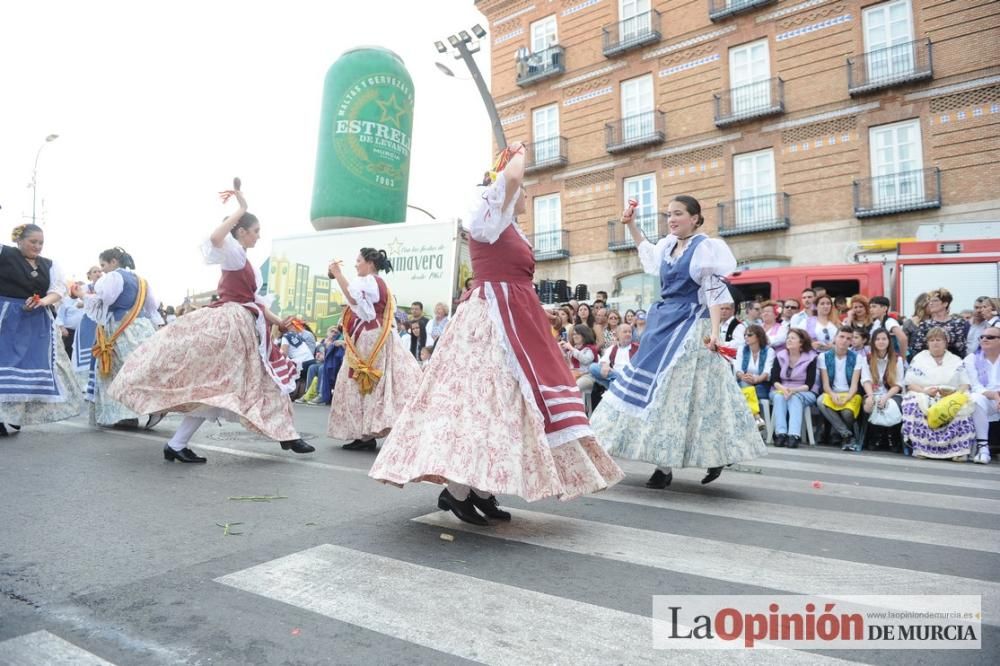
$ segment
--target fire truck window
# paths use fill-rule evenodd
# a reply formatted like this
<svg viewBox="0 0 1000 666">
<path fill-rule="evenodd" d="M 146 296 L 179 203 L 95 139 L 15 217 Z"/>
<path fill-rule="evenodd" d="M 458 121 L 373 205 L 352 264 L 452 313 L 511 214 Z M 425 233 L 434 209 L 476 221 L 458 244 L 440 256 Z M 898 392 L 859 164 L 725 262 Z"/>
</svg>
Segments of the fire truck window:
<svg viewBox="0 0 1000 666">
<path fill-rule="evenodd" d="M 758 283 L 750 283 L 734 285 L 734 289 L 738 290 L 740 298 L 736 300 L 749 301 L 755 300 L 760 301 L 765 301 L 771 299 L 771 290 L 772 286 L 770 282 L 762 282 Z"/>
<path fill-rule="evenodd" d="M 849 298 L 860 293 L 860 282 L 856 280 L 829 280 L 827 281 L 819 280 L 817 281 L 812 281 L 811 286 L 814 288 L 821 287 L 826 289 L 827 293 L 834 298 L 841 297 Z"/>
</svg>

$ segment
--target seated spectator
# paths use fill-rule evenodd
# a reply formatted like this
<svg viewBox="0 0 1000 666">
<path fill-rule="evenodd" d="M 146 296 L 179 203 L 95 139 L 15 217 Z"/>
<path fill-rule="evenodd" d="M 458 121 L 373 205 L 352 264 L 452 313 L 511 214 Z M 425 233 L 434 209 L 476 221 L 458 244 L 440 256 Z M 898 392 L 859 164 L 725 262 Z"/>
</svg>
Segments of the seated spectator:
<svg viewBox="0 0 1000 666">
<path fill-rule="evenodd" d="M 802 421 L 804 409 L 816 404 L 816 395 L 814 389 L 816 382 L 816 364 L 817 356 L 811 347 L 811 341 L 807 333 L 801 329 L 791 329 L 787 336 L 785 349 L 775 353 L 775 361 L 773 365 L 770 379 L 772 386 L 770 395 L 772 406 L 772 417 L 774 424 L 774 446 L 779 447 L 798 448 L 801 442 Z"/>
<path fill-rule="evenodd" d="M 623 316 L 623 323 L 628 324 L 634 328 L 635 311 L 631 309 L 627 309 Z"/>
<path fill-rule="evenodd" d="M 989 422 L 1000 420 L 1000 322 L 984 329 L 979 340 L 980 349 L 966 357 L 964 364 L 971 386 L 970 396 L 974 405 L 973 420 L 976 433 L 976 442 L 973 461 L 982 464 L 988 464 L 991 458 L 988 443 Z"/>
<path fill-rule="evenodd" d="M 620 313 L 616 310 L 610 310 L 607 315 L 607 325 L 611 332 L 617 335 L 618 327 L 623 323 Z"/>
<path fill-rule="evenodd" d="M 772 301 L 765 301 L 762 305 L 762 326 L 767 336 L 770 345 L 776 352 L 784 349 L 786 337 L 789 329 L 787 322 L 784 322 L 779 319 L 779 309 L 777 304 Z"/>
<path fill-rule="evenodd" d="M 569 337 L 569 332 L 572 327 L 572 318 L 567 307 L 563 307 L 556 310 L 559 317 L 559 323 L 558 328 L 554 327 L 554 337 L 557 337 L 561 341 L 568 341 Z"/>
<path fill-rule="evenodd" d="M 615 338 L 614 329 L 608 326 L 608 310 L 602 305 L 595 303 L 593 310 L 594 314 L 594 324 L 593 328 L 599 350 L 603 349 L 607 346 L 614 343 Z"/>
<path fill-rule="evenodd" d="M 918 335 L 920 326 L 928 317 L 926 308 L 929 295 L 928 293 L 922 293 L 915 299 L 913 315 L 904 319 L 902 323 L 903 327 L 908 339 L 908 353 L 907 360 L 917 354 L 920 350 L 916 350 L 914 346 Z"/>
<path fill-rule="evenodd" d="M 789 320 L 789 324 L 791 328 L 806 328 L 806 322 L 816 314 L 815 309 L 816 300 L 818 296 L 815 290 L 811 288 L 805 288 L 801 294 L 801 309 L 792 316 Z M 788 299 L 786 299 L 786 310 L 787 308 Z"/>
<path fill-rule="evenodd" d="M 744 335 L 744 343 L 737 353 L 735 361 L 735 374 L 741 388 L 754 385 L 759 400 L 768 399 L 770 394 L 770 379 L 775 358 L 775 351 L 769 347 L 767 337 L 762 326 L 754 324 L 749 327 Z"/>
<path fill-rule="evenodd" d="M 743 324 L 747 326 L 754 324 L 762 324 L 762 312 L 761 303 L 757 301 L 748 301 L 745 305 Z"/>
<path fill-rule="evenodd" d="M 861 328 L 870 329 L 872 324 L 868 298 L 863 295 L 859 294 L 852 297 L 850 303 L 850 308 L 842 324 L 856 328 Z"/>
<path fill-rule="evenodd" d="M 842 450 L 859 452 L 862 448 L 862 443 L 855 441 L 853 428 L 861 408 L 862 400 L 859 394 L 861 369 L 865 359 L 849 347 L 855 330 L 845 325 L 840 330 L 834 341 L 834 348 L 824 353 L 818 362 L 822 389 L 822 396 L 818 403 L 818 408 L 822 416 L 829 422 L 840 438 Z"/>
<path fill-rule="evenodd" d="M 618 378 L 625 367 L 629 367 L 632 358 L 638 349 L 638 343 L 632 340 L 632 328 L 627 324 L 620 324 L 616 330 L 616 340 L 615 344 L 608 346 L 597 363 L 592 363 L 589 367 L 589 372 L 593 381 L 606 389 Z"/>
<path fill-rule="evenodd" d="M 751 324 L 744 335 L 744 343 L 738 351 L 735 360 L 735 375 L 741 388 L 753 386 L 758 400 L 764 400 L 769 398 L 770 390 L 770 377 L 773 366 L 775 354 L 774 350 L 768 346 L 767 338 L 762 326 L 755 324 Z M 765 423 L 758 410 L 754 415 L 759 427 L 763 427 Z"/>
<path fill-rule="evenodd" d="M 950 308 L 953 298 L 949 291 L 943 288 L 929 292 L 926 310 L 928 317 L 920 323 L 917 333 L 911 340 L 912 352 L 916 354 L 928 348 L 926 341 L 927 335 L 932 328 L 942 328 L 946 333 L 949 341 L 947 350 L 952 354 L 964 359 L 966 355 L 966 342 L 970 324 L 960 317 L 950 314 Z"/>
<path fill-rule="evenodd" d="M 294 331 L 289 331 L 282 335 L 280 346 L 281 350 L 289 359 L 295 363 L 299 370 L 299 385 L 292 397 L 294 399 L 305 391 L 308 368 L 315 363 L 312 352 L 302 334 Z"/>
<path fill-rule="evenodd" d="M 1000 318 L 997 314 L 997 310 L 1000 306 L 1000 299 L 983 296 L 976 299 L 967 339 L 967 353 L 974 353 L 979 349 L 980 337 L 988 326 L 1000 324 Z"/>
<path fill-rule="evenodd" d="M 344 341 L 342 327 L 338 325 L 334 337 L 326 345 L 326 350 L 323 365 L 323 369 L 320 375 L 320 395 L 311 404 L 330 406 L 332 399 L 332 393 L 336 383 L 337 376 L 342 365 L 346 350 L 346 345 Z"/>
<path fill-rule="evenodd" d="M 633 334 L 633 339 L 641 343 L 641 337 L 646 328 L 646 322 L 647 314 L 644 308 L 636 311 L 634 319 Z"/>
<path fill-rule="evenodd" d="M 582 324 L 576 324 L 571 339 L 573 343 L 559 342 L 560 346 L 568 363 L 577 379 L 577 384 L 581 391 L 588 391 L 593 387 L 593 382 L 588 373 L 590 366 L 598 357 L 598 352 L 594 335 L 592 329 Z"/>
<path fill-rule="evenodd" d="M 928 330 L 923 338 L 928 348 L 915 355 L 911 362 L 905 378 L 906 391 L 903 401 L 903 439 L 910 445 L 914 457 L 965 461 L 976 443 L 975 425 L 971 417 L 976 402 L 970 401 L 949 424 L 933 430 L 928 423 L 927 412 L 937 400 L 958 391 L 969 391 L 970 381 L 963 363 L 963 359 L 948 351 L 948 334 L 943 328 L 935 327 Z"/>
<path fill-rule="evenodd" d="M 593 332 L 595 320 L 591 307 L 586 303 L 580 303 L 577 307 L 573 325 L 585 325 Z"/>
<path fill-rule="evenodd" d="M 848 315 L 849 307 L 846 297 L 840 296 L 834 297 L 834 308 L 836 315 L 840 322 L 844 321 Z"/>
<path fill-rule="evenodd" d="M 781 300 L 782 309 L 781 314 L 781 319 L 787 328 L 791 328 L 793 319 L 797 323 L 803 324 L 794 326 L 802 329 L 809 316 L 803 316 L 801 305 L 797 299 L 791 298 Z"/>
<path fill-rule="evenodd" d="M 742 344 L 745 327 L 735 316 L 735 309 L 733 303 L 726 303 L 718 306 L 721 320 L 720 331 L 723 343 L 727 346 L 735 347 Z"/>
<path fill-rule="evenodd" d="M 419 320 L 411 320 L 408 325 L 409 329 L 409 350 L 413 357 L 419 361 L 420 350 L 427 346 L 426 337 L 426 331 L 421 325 Z"/>
<path fill-rule="evenodd" d="M 314 352 L 313 358 L 315 362 L 308 367 L 305 380 L 306 392 L 295 402 L 314 404 L 320 393 L 320 376 L 325 358 L 325 348 L 322 344 L 318 344 Z"/>
<path fill-rule="evenodd" d="M 867 361 L 862 364 L 861 381 L 865 396 L 863 408 L 866 414 L 871 415 L 875 409 L 885 409 L 888 402 L 894 401 L 901 414 L 904 367 L 902 360 L 896 353 L 887 328 L 875 329 L 871 342 L 871 350 Z M 880 426 L 868 423 L 868 439 L 874 442 L 880 448 L 887 448 L 898 453 L 902 447 L 900 425 L 890 426 Z"/>
<path fill-rule="evenodd" d="M 870 332 L 872 336 L 877 329 L 884 328 L 894 339 L 894 347 L 898 355 L 905 358 L 907 353 L 908 338 L 903 328 L 896 319 L 889 316 L 890 300 L 884 296 L 875 296 L 870 300 L 869 307 L 872 322 Z"/>
<path fill-rule="evenodd" d="M 427 346 L 433 347 L 444 331 L 449 321 L 447 306 L 443 303 L 436 303 L 434 310 L 434 318 L 430 321 L 429 325 L 426 329 Z"/>
<path fill-rule="evenodd" d="M 430 360 L 432 356 L 433 348 L 429 346 L 425 346 L 420 350 L 419 363 L 422 368 L 426 367 Z"/>
<path fill-rule="evenodd" d="M 870 337 L 868 328 L 851 327 L 852 329 L 850 349 L 866 360 L 869 352 L 868 347 Z"/>
<path fill-rule="evenodd" d="M 833 341 L 839 330 L 839 324 L 832 319 L 833 307 L 833 300 L 827 293 L 817 297 L 815 302 L 816 316 L 807 318 L 805 328 L 813 342 L 813 348 L 819 352 L 825 352 L 833 347 Z"/>
</svg>

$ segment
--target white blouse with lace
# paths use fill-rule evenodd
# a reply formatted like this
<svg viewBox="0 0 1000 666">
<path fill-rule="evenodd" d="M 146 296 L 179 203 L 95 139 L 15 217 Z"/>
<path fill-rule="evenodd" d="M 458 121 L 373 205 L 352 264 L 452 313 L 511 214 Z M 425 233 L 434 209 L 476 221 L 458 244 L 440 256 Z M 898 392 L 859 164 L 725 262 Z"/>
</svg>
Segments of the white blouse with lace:
<svg viewBox="0 0 1000 666">
<path fill-rule="evenodd" d="M 514 212 L 517 196 L 512 197 L 505 210 L 502 205 L 506 197 L 507 180 L 505 173 L 501 172 L 494 183 L 485 187 L 481 186 L 477 187 L 469 213 L 463 222 L 463 226 L 474 240 L 491 244 L 495 243 L 506 228 L 512 225 L 525 242 L 530 244 L 527 238 L 516 224 Z"/>
<path fill-rule="evenodd" d="M 206 263 L 210 265 L 219 264 L 222 269 L 228 271 L 236 271 L 243 270 L 249 260 L 245 249 L 231 235 L 227 233 L 221 247 L 216 247 L 210 239 L 206 239 L 201 246 L 202 253 Z M 251 265 L 253 270 L 255 285 L 255 297 L 254 302 L 265 307 L 269 307 L 274 297 L 263 297 L 256 293 L 262 285 L 262 275 L 258 267 Z"/>
<path fill-rule="evenodd" d="M 689 272 L 690 278 L 699 284 L 699 303 L 708 306 L 733 303 L 732 297 L 722 278 L 734 271 L 737 265 L 736 258 L 723 240 L 707 238 L 698 244 L 691 259 Z M 689 243 L 678 257 L 672 259 L 670 255 L 679 240 L 672 234 L 660 239 L 655 245 L 644 239 L 638 248 L 639 258 L 644 272 L 659 277 L 661 264 L 665 261 L 672 264 L 692 249 L 693 245 Z"/>
<path fill-rule="evenodd" d="M 348 283 L 348 293 L 355 302 L 349 305 L 354 314 L 363 322 L 373 321 L 376 317 L 375 305 L 380 301 L 379 287 L 374 275 L 358 276 Z"/>
<path fill-rule="evenodd" d="M 87 293 L 83 296 L 85 314 L 96 322 L 105 323 L 110 319 L 109 307 L 118 299 L 124 288 L 124 279 L 120 272 L 116 270 L 103 274 L 94 285 L 94 294 Z M 164 323 L 158 311 L 159 303 L 147 284 L 147 293 L 145 302 L 140 315 L 149 319 L 158 326 Z"/>
</svg>

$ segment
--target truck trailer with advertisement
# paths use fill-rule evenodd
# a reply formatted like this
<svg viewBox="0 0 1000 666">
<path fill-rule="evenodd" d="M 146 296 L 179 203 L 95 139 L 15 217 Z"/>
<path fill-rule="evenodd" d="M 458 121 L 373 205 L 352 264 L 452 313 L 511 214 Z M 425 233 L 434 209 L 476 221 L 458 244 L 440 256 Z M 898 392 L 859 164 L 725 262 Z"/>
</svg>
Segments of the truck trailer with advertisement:
<svg viewBox="0 0 1000 666">
<path fill-rule="evenodd" d="M 466 281 L 472 274 L 467 237 L 456 220 L 421 223 L 386 224 L 315 232 L 273 239 L 265 278 L 265 293 L 274 297 L 272 309 L 281 316 L 302 316 L 319 333 L 340 322 L 345 299 L 336 282 L 328 277 L 328 264 L 337 258 L 343 261 L 345 275 L 349 280 L 355 275 L 354 264 L 361 247 L 385 249 L 394 269 L 385 276 L 399 307 L 407 309 L 413 301 L 421 301 L 430 317 L 436 303 L 445 303 L 452 313 Z"/>
</svg>

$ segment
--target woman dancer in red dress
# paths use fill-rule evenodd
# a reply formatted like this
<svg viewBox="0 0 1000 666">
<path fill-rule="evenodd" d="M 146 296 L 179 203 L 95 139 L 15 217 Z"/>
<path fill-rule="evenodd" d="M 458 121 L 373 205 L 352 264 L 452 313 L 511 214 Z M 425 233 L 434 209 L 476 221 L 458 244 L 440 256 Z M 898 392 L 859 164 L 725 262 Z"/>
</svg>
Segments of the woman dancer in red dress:
<svg viewBox="0 0 1000 666">
<path fill-rule="evenodd" d="M 187 414 L 163 450 L 165 460 L 186 463 L 203 463 L 207 460 L 188 449 L 188 442 L 206 418 L 238 420 L 247 428 L 278 441 L 282 448 L 299 454 L 315 451 L 295 430 L 290 394 L 298 375 L 298 368 L 272 344 L 270 325 L 286 328 L 291 321 L 279 319 L 268 307 L 269 303 L 257 294 L 262 279 L 259 271 L 248 259 L 246 250 L 255 246 L 260 234 L 260 222 L 248 211 L 237 178 L 234 191 L 227 193 L 236 197 L 240 207 L 215 229 L 202 248 L 207 263 L 221 265 L 222 273 L 217 290 L 219 299 L 209 307 L 199 309 L 162 328 L 129 356 L 108 391 L 112 397 L 141 415 L 170 411 Z"/>
<path fill-rule="evenodd" d="M 524 172 L 524 147 L 517 142 L 504 152 L 496 168 L 495 181 L 477 189 L 474 212 L 468 219 L 471 259 L 476 279 L 438 342 L 413 402 L 404 409 L 368 475 L 391 484 L 426 481 L 448 485 L 439 495 L 438 508 L 452 511 L 460 520 L 479 525 L 489 524 L 480 512 L 493 519 L 510 520 L 510 514 L 500 509 L 493 494 L 513 494 L 530 501 L 552 496 L 568 499 L 607 488 L 623 478 L 623 473 L 593 437 L 580 393 L 552 334 L 552 319 L 546 315 L 533 288 L 534 256 L 532 247 L 516 224 L 515 215 L 525 211 L 525 195 L 521 185 Z"/>
</svg>

